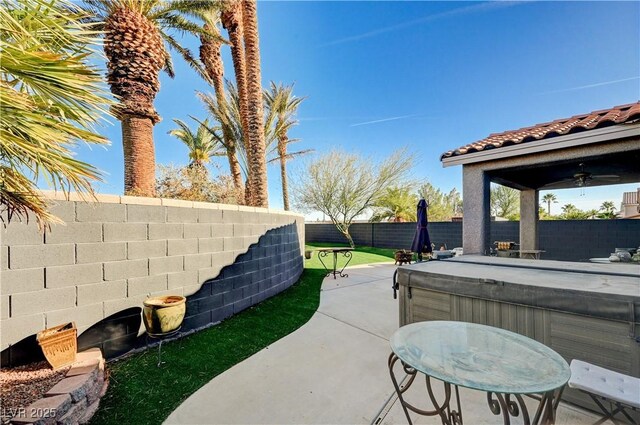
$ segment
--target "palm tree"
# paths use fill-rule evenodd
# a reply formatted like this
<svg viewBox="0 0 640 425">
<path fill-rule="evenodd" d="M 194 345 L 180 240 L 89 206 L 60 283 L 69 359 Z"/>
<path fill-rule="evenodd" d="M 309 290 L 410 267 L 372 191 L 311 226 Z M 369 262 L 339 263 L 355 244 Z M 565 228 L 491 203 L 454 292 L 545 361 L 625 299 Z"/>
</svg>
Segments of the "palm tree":
<svg viewBox="0 0 640 425">
<path fill-rule="evenodd" d="M 249 134 L 249 106 L 247 94 L 246 72 L 246 61 L 243 40 L 244 40 L 243 21 L 241 2 L 237 0 L 224 1 L 221 13 L 221 21 L 223 26 L 227 31 L 231 48 L 232 61 L 236 80 L 239 105 L 241 129 L 243 134 Z M 253 195 L 253 191 L 252 182 L 247 177 L 245 188 L 245 200 L 248 205 L 248 200 L 252 199 Z M 252 150 L 247 148 L 245 152 L 250 155 Z M 247 146 L 249 146 L 249 140 L 247 140 Z"/>
<path fill-rule="evenodd" d="M 222 5 L 218 3 L 213 3 L 211 8 L 202 14 L 202 18 L 205 22 L 204 29 L 214 35 L 204 34 L 200 35 L 201 44 L 199 53 L 201 62 L 203 63 L 205 72 L 215 91 L 217 107 L 221 108 L 221 115 L 227 116 L 225 97 L 224 67 L 221 55 L 221 46 L 223 42 L 218 26 L 220 23 L 220 9 Z M 237 158 L 235 142 L 227 120 L 223 119 L 220 122 L 222 132 L 223 144 L 226 150 L 230 171 L 236 191 L 239 195 L 239 200 L 244 197 L 244 186 L 240 166 Z"/>
<path fill-rule="evenodd" d="M 227 88 L 226 97 L 219 102 L 217 95 L 198 92 L 197 95 L 204 104 L 210 115 L 221 127 L 224 125 L 229 131 L 230 142 L 234 150 L 235 164 L 229 164 L 231 173 L 235 173 L 233 167 L 237 167 L 236 172 L 240 173 L 239 179 L 241 183 L 243 180 L 248 181 L 248 175 L 246 155 L 246 142 L 243 129 L 240 108 L 238 90 L 231 82 L 227 81 Z M 219 141 L 229 152 L 229 147 L 224 139 L 214 127 L 209 127 L 211 135 Z"/>
<path fill-rule="evenodd" d="M 2 57 L 0 64 L 0 202 L 3 220 L 15 218 L 27 220 L 34 215 L 41 228 L 46 228 L 52 223 L 61 221 L 49 212 L 48 203 L 36 186 L 37 179 L 42 179 L 55 189 L 67 193 L 71 190 L 92 195 L 91 180 L 100 180 L 100 173 L 95 167 L 74 158 L 72 149 L 79 140 L 93 144 L 108 144 L 107 140 L 94 132 L 93 128 L 110 107 L 109 94 L 101 84 L 102 78 L 99 70 L 86 58 L 96 50 L 94 25 L 84 22 L 88 16 L 68 1 L 46 2 L 35 0 L 5 0 L 0 3 L 0 50 Z"/>
<path fill-rule="evenodd" d="M 189 151 L 190 165 L 188 166 L 206 170 L 205 164 L 209 163 L 212 156 L 221 156 L 225 154 L 224 149 L 213 136 L 210 130 L 208 119 L 199 124 L 197 129 L 194 133 L 186 123 L 178 119 L 172 120 L 177 124 L 179 128 L 170 130 L 168 134 L 172 135 L 185 144 Z"/>
<path fill-rule="evenodd" d="M 542 201 L 546 203 L 547 205 L 547 213 L 550 217 L 551 213 L 550 210 L 551 206 L 551 203 L 557 203 L 557 198 L 555 194 L 551 193 L 548 193 L 543 196 Z"/>
<path fill-rule="evenodd" d="M 284 210 L 289 211 L 289 199 L 286 166 L 287 161 L 297 155 L 309 153 L 312 150 L 307 150 L 294 153 L 287 153 L 288 144 L 297 141 L 297 139 L 289 139 L 287 134 L 289 129 L 298 123 L 293 117 L 304 98 L 297 98 L 293 93 L 293 85 L 287 86 L 270 82 L 270 91 L 265 91 L 265 100 L 267 108 L 270 113 L 274 113 L 277 118 L 275 134 L 277 138 L 277 159 L 280 163 L 281 178 Z"/>
<path fill-rule="evenodd" d="M 249 156 L 249 180 L 251 187 L 249 205 L 261 207 L 268 207 L 268 200 L 266 160 L 266 146 L 263 128 L 264 113 L 263 108 L 263 92 L 261 86 L 261 72 L 258 29 L 257 12 L 257 0 L 243 0 L 242 5 L 242 17 L 244 36 L 246 64 L 246 83 L 248 107 L 248 113 L 247 117 L 248 125 L 247 139 L 249 140 L 248 150 Z"/>
<path fill-rule="evenodd" d="M 411 193 L 411 189 L 407 187 L 391 187 L 374 203 L 374 213 L 370 221 L 375 222 L 385 221 L 402 222 L 417 221 L 417 211 L 416 206 L 418 202 L 418 198 L 415 194 Z"/>
<path fill-rule="evenodd" d="M 598 218 L 611 219 L 613 219 L 617 217 L 616 208 L 614 202 L 610 201 L 604 201 L 600 207 L 599 212 L 597 215 Z"/>
<path fill-rule="evenodd" d="M 219 123 L 226 123 L 230 131 L 231 137 L 235 145 L 239 168 L 247 181 L 249 174 L 249 158 L 246 138 L 242 128 L 241 119 L 239 91 L 231 82 L 227 81 L 227 96 L 224 107 L 219 106 L 216 96 L 199 92 L 198 96 L 202 100 L 212 117 Z M 291 119 L 279 123 L 276 109 L 270 107 L 269 92 L 265 90 L 264 97 L 266 112 L 263 128 L 266 145 L 266 155 L 269 163 L 280 161 L 281 157 L 278 153 L 278 134 L 287 132 L 290 127 L 297 122 Z M 285 159 L 289 160 L 313 151 L 309 149 L 295 152 L 286 152 Z M 216 130 L 211 127 L 211 135 L 224 145 L 224 140 Z M 287 144 L 298 141 L 298 139 L 287 139 Z"/>
<path fill-rule="evenodd" d="M 146 196 L 155 196 L 155 161 L 153 135 L 153 126 L 160 121 L 160 117 L 152 104 L 160 88 L 159 72 L 164 69 L 170 77 L 174 76 L 172 61 L 167 48 L 175 50 L 200 74 L 204 75 L 202 69 L 189 50 L 180 45 L 168 30 L 199 34 L 207 33 L 201 27 L 185 18 L 184 14 L 204 7 L 205 2 L 178 0 L 172 2 L 161 0 L 85 0 L 86 8 L 100 21 L 105 21 L 101 29 L 104 33 L 104 51 L 108 61 L 107 81 L 113 94 L 121 101 L 113 110 L 122 125 L 125 171 L 124 175 L 125 193 Z"/>
</svg>

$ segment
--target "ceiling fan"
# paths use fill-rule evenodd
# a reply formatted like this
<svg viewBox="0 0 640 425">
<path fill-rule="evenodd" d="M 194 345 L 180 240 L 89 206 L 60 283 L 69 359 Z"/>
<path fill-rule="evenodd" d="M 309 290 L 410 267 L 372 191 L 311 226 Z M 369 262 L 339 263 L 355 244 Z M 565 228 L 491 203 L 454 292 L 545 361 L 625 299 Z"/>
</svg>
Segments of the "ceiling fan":
<svg viewBox="0 0 640 425">
<path fill-rule="evenodd" d="M 580 170 L 569 177 L 565 178 L 559 181 L 546 185 L 545 188 L 566 187 L 566 183 L 570 181 L 574 182 L 575 186 L 580 187 L 588 186 L 592 182 L 603 184 L 609 182 L 615 182 L 620 180 L 620 176 L 611 174 L 609 175 L 596 175 L 584 170 L 584 163 L 579 163 Z"/>
</svg>

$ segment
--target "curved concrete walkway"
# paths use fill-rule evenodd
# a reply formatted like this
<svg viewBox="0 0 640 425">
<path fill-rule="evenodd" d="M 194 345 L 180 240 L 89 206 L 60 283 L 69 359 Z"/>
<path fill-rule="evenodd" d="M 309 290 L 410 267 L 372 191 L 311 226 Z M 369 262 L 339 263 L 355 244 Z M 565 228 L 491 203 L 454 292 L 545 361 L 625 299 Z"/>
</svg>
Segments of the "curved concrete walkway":
<svg viewBox="0 0 640 425">
<path fill-rule="evenodd" d="M 215 378 L 182 403 L 166 420 L 167 424 L 379 424 L 408 423 L 395 396 L 388 372 L 389 338 L 398 327 L 398 305 L 392 296 L 391 279 L 396 267 L 391 264 L 373 264 L 348 268 L 349 278 L 327 278 L 323 281 L 320 308 L 307 324 Z M 483 393 L 461 390 L 465 420 L 475 424 L 502 423 L 489 412 Z M 581 410 L 560 405 L 557 424 L 590 424 L 596 419 Z M 439 418 L 411 416 L 414 423 L 439 424 Z M 415 384 L 408 393 L 409 399 L 427 399 L 423 387 L 414 393 Z"/>
</svg>

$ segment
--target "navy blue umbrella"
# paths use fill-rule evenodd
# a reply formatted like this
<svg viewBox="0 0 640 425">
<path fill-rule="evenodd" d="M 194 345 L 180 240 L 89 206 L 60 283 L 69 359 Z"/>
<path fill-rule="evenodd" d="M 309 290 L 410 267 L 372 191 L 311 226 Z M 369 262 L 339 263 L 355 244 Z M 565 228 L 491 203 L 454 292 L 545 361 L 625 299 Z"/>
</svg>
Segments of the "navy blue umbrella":
<svg viewBox="0 0 640 425">
<path fill-rule="evenodd" d="M 431 253 L 432 251 L 431 243 L 427 227 L 428 223 L 427 212 L 427 202 L 422 198 L 417 205 L 417 226 L 411 248 L 412 251 L 418 253 L 418 259 L 422 261 L 422 253 L 424 252 Z"/>
</svg>

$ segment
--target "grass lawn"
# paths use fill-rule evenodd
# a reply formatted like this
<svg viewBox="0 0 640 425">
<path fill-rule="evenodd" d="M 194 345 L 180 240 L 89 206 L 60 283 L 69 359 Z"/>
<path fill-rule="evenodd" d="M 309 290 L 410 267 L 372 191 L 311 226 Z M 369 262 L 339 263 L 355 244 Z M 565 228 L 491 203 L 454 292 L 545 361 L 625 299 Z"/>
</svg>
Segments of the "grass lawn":
<svg viewBox="0 0 640 425">
<path fill-rule="evenodd" d="M 109 364 L 110 384 L 107 394 L 101 399 L 100 408 L 92 420 L 91 424 L 120 424 L 124 423 L 147 424 L 160 424 L 179 404 L 214 377 L 300 327 L 310 319 L 319 306 L 320 290 L 325 271 L 314 252 L 312 259 L 305 261 L 305 269 L 299 281 L 287 290 L 210 328 L 175 341 L 163 344 L 161 357 L 166 363 L 160 368 L 156 367 L 157 349 L 152 349 Z M 393 250 L 367 248 L 357 248 L 349 265 L 353 265 L 389 261 L 393 258 Z M 315 244 L 306 248 L 311 249 L 321 244 Z"/>
</svg>

